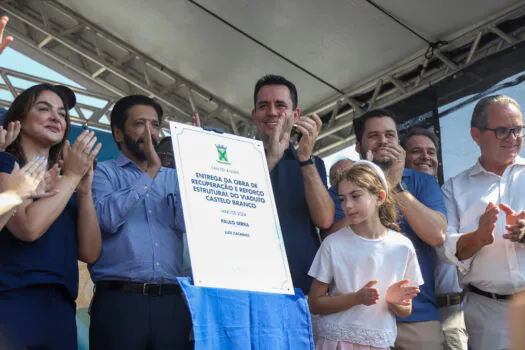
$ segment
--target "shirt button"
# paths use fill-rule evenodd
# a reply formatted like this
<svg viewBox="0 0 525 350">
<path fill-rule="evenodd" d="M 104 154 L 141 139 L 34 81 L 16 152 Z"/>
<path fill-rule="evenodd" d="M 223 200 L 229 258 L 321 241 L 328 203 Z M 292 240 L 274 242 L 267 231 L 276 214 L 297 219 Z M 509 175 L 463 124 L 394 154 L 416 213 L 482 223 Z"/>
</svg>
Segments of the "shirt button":
<svg viewBox="0 0 525 350">
<path fill-rule="evenodd" d="M 155 245 L 157 248 L 159 246 L 158 242 L 156 242 Z"/>
<path fill-rule="evenodd" d="M 147 213 L 152 214 L 152 211 L 150 210 L 147 211 L 149 212 Z"/>
<path fill-rule="evenodd" d="M 149 194 L 146 194 L 146 197 L 149 197 Z"/>
<path fill-rule="evenodd" d="M 160 263 L 158 262 L 155 263 L 157 264 L 155 265 L 160 266 Z"/>
<path fill-rule="evenodd" d="M 148 188 L 148 186 L 146 184 L 144 187 L 144 190 L 147 190 Z"/>
</svg>

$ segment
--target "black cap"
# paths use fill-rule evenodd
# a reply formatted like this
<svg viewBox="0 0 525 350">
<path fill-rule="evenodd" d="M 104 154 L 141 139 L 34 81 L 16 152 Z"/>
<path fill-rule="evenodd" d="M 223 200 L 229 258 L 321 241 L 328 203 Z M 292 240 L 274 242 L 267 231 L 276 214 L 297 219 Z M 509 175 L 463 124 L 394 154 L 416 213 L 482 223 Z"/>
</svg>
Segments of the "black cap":
<svg viewBox="0 0 525 350">
<path fill-rule="evenodd" d="M 75 107 L 76 103 L 76 97 L 74 92 L 69 88 L 63 85 L 54 85 L 55 88 L 62 92 L 63 96 L 65 97 L 68 109 L 69 110 L 70 110 Z"/>
</svg>

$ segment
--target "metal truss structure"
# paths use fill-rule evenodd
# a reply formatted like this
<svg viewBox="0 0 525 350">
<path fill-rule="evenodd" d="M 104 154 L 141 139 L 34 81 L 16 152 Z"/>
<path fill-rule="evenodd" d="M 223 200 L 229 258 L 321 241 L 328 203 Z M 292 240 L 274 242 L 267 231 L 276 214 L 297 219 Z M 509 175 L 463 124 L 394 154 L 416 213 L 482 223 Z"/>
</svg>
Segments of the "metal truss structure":
<svg viewBox="0 0 525 350">
<path fill-rule="evenodd" d="M 109 129 L 109 110 L 115 101 L 114 95 L 109 95 L 98 93 L 68 85 L 77 95 L 77 104 L 72 112 L 70 112 L 72 122 L 83 124 L 87 123 L 91 126 L 103 129 Z M 65 85 L 65 84 L 35 76 L 29 74 L 0 67 L 0 74 L 1 78 L 0 85 L 0 90 L 9 91 L 14 98 L 24 90 L 12 81 L 23 82 L 23 85 L 34 85 L 43 83 L 47 83 Z M 0 98 L 0 107 L 8 108 L 11 104 L 11 100 L 4 99 Z"/>
<path fill-rule="evenodd" d="M 525 37 L 525 6 L 523 1 L 489 18 L 478 24 L 446 38 L 440 39 L 446 44 L 432 49 L 421 51 L 395 66 L 355 86 L 344 89 L 344 96 L 335 96 L 307 109 L 304 113 L 317 113 L 322 116 L 325 126 L 318 137 L 315 150 L 316 154 L 323 157 L 355 143 L 355 136 L 352 129 L 353 119 L 360 116 L 365 110 L 391 105 L 423 90 L 456 73 L 480 59 L 504 50 L 523 41 Z"/>
<path fill-rule="evenodd" d="M 8 33 L 30 47 L 40 52 L 100 87 L 108 93 L 101 94 L 73 88 L 77 92 L 106 101 L 103 107 L 97 108 L 80 103 L 76 111 L 76 121 L 108 129 L 108 113 L 115 101 L 122 96 L 138 93 L 149 95 L 161 102 L 169 119 L 188 123 L 193 113 L 198 110 L 203 125 L 211 125 L 239 135 L 251 136 L 252 128 L 249 113 L 237 108 L 132 47 L 54 0 L 0 0 L 0 13 L 6 13 L 10 18 Z M 515 5 L 473 26 L 446 38 L 439 38 L 445 43 L 430 50 L 422 50 L 396 65 L 354 86 L 346 88 L 344 96 L 338 95 L 305 109 L 305 113 L 319 113 L 325 122 L 316 145 L 316 155 L 325 156 L 356 142 L 352 130 L 352 121 L 367 109 L 389 105 L 406 98 L 458 72 L 476 61 L 513 46 L 525 39 L 525 20 L 516 20 L 525 18 L 525 2 L 521 1 Z M 15 97 L 20 91 L 10 83 L 9 76 L 39 82 L 38 78 L 3 69 L 1 71 L 4 82 L 0 89 L 9 90 Z M 7 105 L 9 101 L 0 101 L 0 105 Z"/>
<path fill-rule="evenodd" d="M 0 13 L 8 14 L 10 21 L 7 30 L 10 35 L 39 51 L 92 82 L 104 88 L 108 93 L 108 104 L 101 113 L 94 113 L 86 120 L 90 123 L 99 124 L 100 119 L 111 107 L 114 102 L 120 97 L 132 94 L 144 94 L 154 98 L 162 104 L 168 119 L 184 122 L 191 122 L 193 113 L 198 112 L 204 125 L 212 125 L 236 134 L 247 134 L 251 128 L 251 120 L 249 114 L 231 105 L 146 55 L 138 51 L 113 35 L 105 31 L 54 0 L 0 0 Z"/>
</svg>

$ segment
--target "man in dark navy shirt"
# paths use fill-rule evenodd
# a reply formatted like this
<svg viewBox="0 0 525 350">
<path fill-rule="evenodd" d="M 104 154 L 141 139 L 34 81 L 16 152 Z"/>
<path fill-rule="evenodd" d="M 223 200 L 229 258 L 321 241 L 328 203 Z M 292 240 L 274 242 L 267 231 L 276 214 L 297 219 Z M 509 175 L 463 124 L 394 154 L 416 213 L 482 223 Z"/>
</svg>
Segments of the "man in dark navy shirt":
<svg viewBox="0 0 525 350">
<path fill-rule="evenodd" d="M 315 114 L 311 117 L 301 117 L 295 85 L 281 76 L 269 75 L 263 77 L 256 83 L 254 93 L 254 108 L 252 112 L 253 121 L 266 150 L 266 156 L 287 255 L 294 286 L 302 289 L 305 294 L 309 293 L 311 278 L 306 274 L 320 245 L 320 241 L 317 229 L 328 229 L 332 224 L 335 211 L 333 202 L 327 190 L 325 165 L 321 159 L 312 155 L 314 145 L 322 125 L 320 118 Z M 292 145 L 290 141 L 291 133 L 294 126 L 301 135 L 297 150 Z"/>
</svg>

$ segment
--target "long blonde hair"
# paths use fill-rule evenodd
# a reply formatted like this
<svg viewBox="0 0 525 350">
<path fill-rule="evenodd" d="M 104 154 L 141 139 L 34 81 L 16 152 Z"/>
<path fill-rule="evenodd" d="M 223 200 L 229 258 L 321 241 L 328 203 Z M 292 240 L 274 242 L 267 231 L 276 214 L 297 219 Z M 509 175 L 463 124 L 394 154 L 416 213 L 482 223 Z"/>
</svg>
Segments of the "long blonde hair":
<svg viewBox="0 0 525 350">
<path fill-rule="evenodd" d="M 384 190 L 387 194 L 385 200 L 379 207 L 378 212 L 380 221 L 382 225 L 390 229 L 400 232 L 400 229 L 396 222 L 397 215 L 396 213 L 395 202 L 391 195 L 390 184 L 387 192 L 384 187 L 375 171 L 366 165 L 357 164 L 339 174 L 337 181 L 337 186 L 339 186 L 340 182 L 344 180 L 354 183 L 358 187 L 363 188 L 373 195 L 378 195 L 380 191 Z"/>
</svg>

